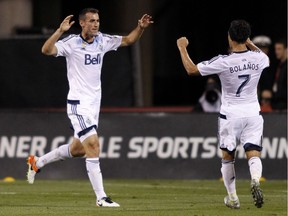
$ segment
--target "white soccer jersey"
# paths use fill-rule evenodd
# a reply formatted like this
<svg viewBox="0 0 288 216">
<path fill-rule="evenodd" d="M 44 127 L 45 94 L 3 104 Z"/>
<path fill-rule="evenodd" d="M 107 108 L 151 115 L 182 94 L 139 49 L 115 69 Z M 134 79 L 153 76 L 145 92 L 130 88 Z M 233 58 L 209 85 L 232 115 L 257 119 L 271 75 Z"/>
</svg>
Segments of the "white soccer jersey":
<svg viewBox="0 0 288 216">
<path fill-rule="evenodd" d="M 99 101 L 101 98 L 101 70 L 103 62 L 103 58 L 105 53 L 112 50 L 117 50 L 121 43 L 122 36 L 115 35 L 111 35 L 103 34 L 99 32 L 99 33 L 92 43 L 88 43 L 79 35 L 70 35 L 63 39 L 58 41 L 55 45 L 58 51 L 57 56 L 62 56 L 66 57 L 67 69 L 67 75 L 69 83 L 69 87 L 68 100 L 80 100 L 88 102 L 95 101 Z"/>
<path fill-rule="evenodd" d="M 267 55 L 259 51 L 251 51 L 247 50 L 242 52 L 234 52 L 229 55 L 219 55 L 208 61 L 204 61 L 197 64 L 198 69 L 201 75 L 204 76 L 215 74 L 219 75 L 222 87 L 221 108 L 220 112 L 229 118 L 240 117 L 247 117 L 259 115 L 260 107 L 257 94 L 257 86 L 263 69 L 269 66 L 269 59 Z"/>
</svg>

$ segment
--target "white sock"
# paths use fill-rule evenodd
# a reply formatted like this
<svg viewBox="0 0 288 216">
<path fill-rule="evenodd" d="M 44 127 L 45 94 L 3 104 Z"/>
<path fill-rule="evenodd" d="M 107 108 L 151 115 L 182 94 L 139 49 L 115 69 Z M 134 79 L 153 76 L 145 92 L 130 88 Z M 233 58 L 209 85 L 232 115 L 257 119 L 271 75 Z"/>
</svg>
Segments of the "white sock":
<svg viewBox="0 0 288 216">
<path fill-rule="evenodd" d="M 248 163 L 250 171 L 251 179 L 255 179 L 258 183 L 262 175 L 262 163 L 260 158 L 258 157 L 253 157 L 249 159 Z"/>
<path fill-rule="evenodd" d="M 64 144 L 42 156 L 37 160 L 36 165 L 39 169 L 43 167 L 47 164 L 57 161 L 61 160 L 65 160 L 66 158 L 70 158 L 72 157 L 70 153 L 70 151 L 69 144 Z"/>
<path fill-rule="evenodd" d="M 224 183 L 225 186 L 230 199 L 233 200 L 237 200 L 238 198 L 236 191 L 236 178 L 234 166 L 234 161 L 232 161 L 222 160 L 222 164 L 221 171 Z"/>
<path fill-rule="evenodd" d="M 98 200 L 99 200 L 104 197 L 107 197 L 106 193 L 104 191 L 102 174 L 101 172 L 99 158 L 86 158 L 86 166 L 88 175 L 94 191 Z"/>
</svg>

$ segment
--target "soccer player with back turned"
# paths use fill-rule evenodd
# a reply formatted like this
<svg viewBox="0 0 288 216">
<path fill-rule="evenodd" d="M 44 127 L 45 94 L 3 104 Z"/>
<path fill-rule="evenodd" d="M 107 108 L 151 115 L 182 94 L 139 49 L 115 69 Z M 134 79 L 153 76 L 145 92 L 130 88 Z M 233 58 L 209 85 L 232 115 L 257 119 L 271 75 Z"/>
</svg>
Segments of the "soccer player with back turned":
<svg viewBox="0 0 288 216">
<path fill-rule="evenodd" d="M 263 196 L 259 181 L 262 174 L 262 163 L 260 158 L 262 147 L 263 123 L 263 118 L 260 114 L 260 107 L 257 95 L 257 87 L 262 70 L 269 66 L 269 57 L 250 41 L 251 28 L 248 22 L 244 20 L 233 20 L 230 24 L 228 32 L 228 42 L 232 52 L 228 55 L 219 55 L 208 61 L 204 61 L 196 64 L 192 61 L 187 51 L 188 41 L 186 37 L 182 37 L 177 40 L 177 44 L 181 57 L 183 65 L 189 75 L 200 75 L 205 76 L 215 74 L 219 76 L 222 88 L 221 106 L 218 127 L 219 144 L 222 151 L 222 163 L 221 172 L 228 195 L 223 199 L 226 206 L 236 209 L 240 208 L 240 203 L 236 191 L 236 179 L 234 166 L 235 160 L 235 153 L 238 143 L 241 143 L 245 151 L 248 162 L 251 179 L 251 191 L 254 201 L 255 206 L 259 208 L 263 205 Z"/>
</svg>

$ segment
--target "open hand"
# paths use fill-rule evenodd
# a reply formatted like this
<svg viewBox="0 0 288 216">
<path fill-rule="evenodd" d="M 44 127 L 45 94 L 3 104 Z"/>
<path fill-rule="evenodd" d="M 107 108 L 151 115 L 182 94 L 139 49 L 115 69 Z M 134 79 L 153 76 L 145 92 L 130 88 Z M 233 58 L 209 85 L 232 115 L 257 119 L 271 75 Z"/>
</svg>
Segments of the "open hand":
<svg viewBox="0 0 288 216">
<path fill-rule="evenodd" d="M 67 16 L 65 19 L 64 19 L 60 25 L 60 30 L 61 32 L 65 32 L 69 30 L 71 26 L 75 23 L 75 21 L 71 21 L 72 17 L 74 16 L 72 15 Z"/>
<path fill-rule="evenodd" d="M 143 29 L 148 27 L 151 23 L 154 23 L 152 19 L 152 16 L 148 15 L 149 14 L 144 14 L 140 20 L 138 20 L 138 25 L 141 26 L 139 27 Z"/>
</svg>

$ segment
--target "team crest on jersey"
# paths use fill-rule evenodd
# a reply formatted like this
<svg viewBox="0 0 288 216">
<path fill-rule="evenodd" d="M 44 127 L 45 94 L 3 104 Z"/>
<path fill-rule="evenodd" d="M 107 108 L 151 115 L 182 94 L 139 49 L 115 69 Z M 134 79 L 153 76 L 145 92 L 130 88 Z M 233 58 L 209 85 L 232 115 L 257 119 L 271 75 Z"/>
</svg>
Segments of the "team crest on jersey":
<svg viewBox="0 0 288 216">
<path fill-rule="evenodd" d="M 99 48 L 102 52 L 103 50 L 103 45 L 101 44 L 99 44 Z"/>
<path fill-rule="evenodd" d="M 82 41 L 81 48 L 82 50 L 86 50 L 85 49 L 87 45 L 88 44 L 84 41 Z"/>
</svg>

